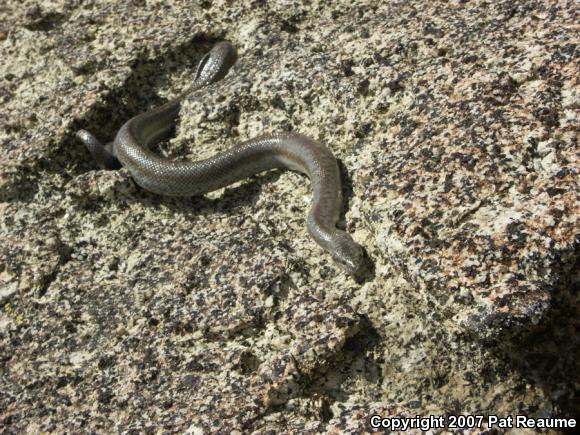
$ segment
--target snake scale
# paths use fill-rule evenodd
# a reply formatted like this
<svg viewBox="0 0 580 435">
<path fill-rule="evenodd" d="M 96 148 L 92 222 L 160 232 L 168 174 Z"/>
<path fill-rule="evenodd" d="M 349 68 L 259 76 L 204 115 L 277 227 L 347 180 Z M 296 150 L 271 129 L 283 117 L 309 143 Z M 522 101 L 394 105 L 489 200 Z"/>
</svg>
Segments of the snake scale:
<svg viewBox="0 0 580 435">
<path fill-rule="evenodd" d="M 167 160 L 149 149 L 169 136 L 178 118 L 181 101 L 192 92 L 222 79 L 237 60 L 236 49 L 229 42 L 219 42 L 200 61 L 191 89 L 163 105 L 133 117 L 121 127 L 112 143 L 103 146 L 92 134 L 84 130 L 77 131 L 77 135 L 85 144 L 95 160 L 103 167 L 112 168 L 125 167 L 138 185 L 147 190 L 161 195 L 178 196 L 200 195 L 226 186 L 234 182 L 264 171 L 276 168 L 286 168 L 305 174 L 310 178 L 313 192 L 313 200 L 307 221 L 307 227 L 311 235 L 321 247 L 328 251 L 339 265 L 350 274 L 357 275 L 361 270 L 363 262 L 363 250 L 348 233 L 336 227 L 342 203 L 340 175 L 337 162 L 330 150 L 322 144 L 306 136 L 292 132 L 268 134 L 242 142 L 227 150 L 204 160 L 189 162 Z"/>
</svg>

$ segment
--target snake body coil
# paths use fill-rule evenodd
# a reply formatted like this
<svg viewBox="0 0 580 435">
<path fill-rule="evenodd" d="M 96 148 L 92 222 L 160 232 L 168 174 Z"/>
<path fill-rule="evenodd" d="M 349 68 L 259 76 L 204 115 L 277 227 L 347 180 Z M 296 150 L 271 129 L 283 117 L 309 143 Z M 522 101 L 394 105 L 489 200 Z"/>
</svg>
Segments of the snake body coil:
<svg viewBox="0 0 580 435">
<path fill-rule="evenodd" d="M 266 135 L 243 142 L 226 151 L 204 160 L 189 162 L 170 161 L 153 153 L 150 148 L 168 136 L 175 125 L 182 99 L 193 91 L 223 78 L 236 60 L 236 51 L 230 43 L 224 42 L 215 45 L 200 62 L 192 89 L 162 106 L 136 116 L 125 123 L 118 132 L 113 143 L 104 146 L 92 135 L 82 129 L 76 134 L 85 144 L 98 163 L 105 167 L 114 168 L 119 166 L 119 162 L 128 169 L 137 184 L 149 191 L 163 195 L 184 196 L 203 194 L 220 188 L 247 177 L 270 169 L 283 167 L 303 173 L 310 178 L 313 190 L 313 203 L 307 219 L 308 230 L 314 238 L 348 272 L 356 276 L 360 271 L 363 261 L 362 248 L 344 231 L 336 228 L 342 201 L 340 176 L 336 160 L 327 147 L 305 136 L 295 133 L 279 133 Z"/>
</svg>

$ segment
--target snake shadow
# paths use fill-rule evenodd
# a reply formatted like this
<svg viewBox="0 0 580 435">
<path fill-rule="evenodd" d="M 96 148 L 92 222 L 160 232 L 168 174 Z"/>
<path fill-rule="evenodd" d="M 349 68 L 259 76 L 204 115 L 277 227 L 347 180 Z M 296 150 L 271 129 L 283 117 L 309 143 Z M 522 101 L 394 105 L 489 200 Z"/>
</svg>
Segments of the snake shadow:
<svg viewBox="0 0 580 435">
<path fill-rule="evenodd" d="M 340 228 L 349 232 L 346 224 L 345 217 L 346 214 L 350 208 L 351 201 L 354 196 L 353 180 L 344 163 L 339 159 L 337 159 L 342 185 L 342 194 L 343 198 L 339 221 L 337 225 Z M 375 264 L 365 247 L 361 245 L 363 252 L 363 267 L 357 276 L 353 277 L 358 284 L 362 284 L 375 278 L 376 274 L 376 269 Z"/>
</svg>

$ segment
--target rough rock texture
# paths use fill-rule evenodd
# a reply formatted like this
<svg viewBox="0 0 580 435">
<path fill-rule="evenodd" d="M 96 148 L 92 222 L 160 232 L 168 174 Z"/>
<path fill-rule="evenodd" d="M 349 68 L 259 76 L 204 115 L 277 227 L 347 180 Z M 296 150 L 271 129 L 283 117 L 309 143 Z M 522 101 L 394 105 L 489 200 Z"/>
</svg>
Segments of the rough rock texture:
<svg viewBox="0 0 580 435">
<path fill-rule="evenodd" d="M 574 1 L 199 1 L 8 1 L 0 5 L 0 333 L 0 429 L 6 432 L 257 432 L 358 432 L 370 429 L 367 418 L 375 411 L 383 415 L 518 414 L 541 417 L 579 414 L 578 265 L 578 173 L 579 61 L 577 51 L 578 24 Z M 293 129 L 325 142 L 344 165 L 346 227 L 366 249 L 373 267 L 362 283 L 345 276 L 307 234 L 304 223 L 310 197 L 307 179 L 292 172 L 270 172 L 198 199 L 161 198 L 137 188 L 126 171 L 99 171 L 73 133 L 81 127 L 108 141 L 126 119 L 186 89 L 198 61 L 215 41 L 229 39 L 239 50 L 239 61 L 226 79 L 189 97 L 183 106 L 175 139 L 161 145 L 159 152 L 172 158 L 198 159 L 261 133 Z"/>
</svg>

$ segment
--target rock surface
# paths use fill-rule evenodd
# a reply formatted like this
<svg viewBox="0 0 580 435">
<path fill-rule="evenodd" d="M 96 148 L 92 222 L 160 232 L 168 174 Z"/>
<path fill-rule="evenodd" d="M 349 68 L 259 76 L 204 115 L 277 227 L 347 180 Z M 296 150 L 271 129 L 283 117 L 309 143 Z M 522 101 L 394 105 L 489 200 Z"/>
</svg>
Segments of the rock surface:
<svg viewBox="0 0 580 435">
<path fill-rule="evenodd" d="M 578 414 L 579 357 L 577 269 L 579 67 L 574 1 L 357 1 L 353 2 L 245 1 L 9 1 L 0 8 L 0 164 L 0 427 L 7 432 L 257 432 L 357 432 L 368 429 L 369 415 L 519 414 L 546 416 Z M 73 133 L 82 127 L 109 141 L 124 121 L 186 89 L 198 61 L 214 42 L 228 39 L 239 49 L 239 61 L 225 80 L 187 98 L 175 137 L 158 151 L 171 158 L 200 159 L 262 133 L 294 129 L 326 143 L 344 165 L 347 230 L 367 249 L 373 269 L 362 283 L 345 276 L 305 232 L 305 214 L 310 198 L 308 183 L 301 175 L 285 171 L 263 174 L 201 198 L 162 198 L 136 188 L 127 172 L 98 170 Z"/>
</svg>

